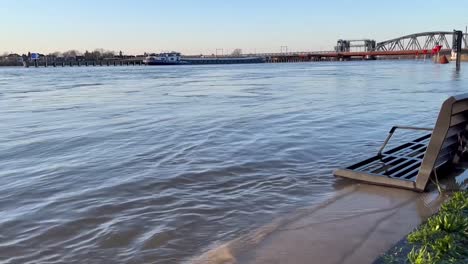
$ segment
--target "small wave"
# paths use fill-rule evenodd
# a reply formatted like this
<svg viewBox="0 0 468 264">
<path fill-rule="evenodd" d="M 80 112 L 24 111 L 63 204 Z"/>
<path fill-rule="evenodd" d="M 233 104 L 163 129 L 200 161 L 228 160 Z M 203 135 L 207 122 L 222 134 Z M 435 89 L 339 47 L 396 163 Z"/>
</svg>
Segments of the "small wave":
<svg viewBox="0 0 468 264">
<path fill-rule="evenodd" d="M 77 83 L 79 84 L 74 84 L 59 86 L 58 89 L 71 89 L 84 87 L 101 86 L 105 84 L 101 83 Z"/>
</svg>

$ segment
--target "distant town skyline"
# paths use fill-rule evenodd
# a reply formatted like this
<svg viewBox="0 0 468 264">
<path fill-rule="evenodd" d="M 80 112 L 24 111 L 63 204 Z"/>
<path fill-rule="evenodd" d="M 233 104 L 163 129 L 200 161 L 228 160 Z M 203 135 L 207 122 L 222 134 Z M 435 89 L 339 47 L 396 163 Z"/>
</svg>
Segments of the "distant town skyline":
<svg viewBox="0 0 468 264">
<path fill-rule="evenodd" d="M 134 55 L 146 52 L 177 51 L 187 54 L 196 54 L 229 53 L 236 49 L 242 49 L 243 53 L 264 52 L 278 52 L 285 46 L 291 51 L 332 50 L 338 38 L 370 38 L 379 41 L 423 31 L 462 29 L 468 24 L 468 7 L 463 0 L 446 2 L 427 0 L 404 1 L 400 0 L 380 2 L 366 0 L 358 1 L 311 1 L 301 0 L 279 1 L 249 1 L 243 0 L 222 2 L 213 0 L 197 1 L 181 0 L 177 1 L 125 0 L 81 0 L 76 2 L 59 0 L 3 0 L 0 4 L 0 53 L 24 53 L 31 52 L 52 53 L 58 51 L 77 50 L 81 52 L 92 51 L 100 48 Z"/>
</svg>

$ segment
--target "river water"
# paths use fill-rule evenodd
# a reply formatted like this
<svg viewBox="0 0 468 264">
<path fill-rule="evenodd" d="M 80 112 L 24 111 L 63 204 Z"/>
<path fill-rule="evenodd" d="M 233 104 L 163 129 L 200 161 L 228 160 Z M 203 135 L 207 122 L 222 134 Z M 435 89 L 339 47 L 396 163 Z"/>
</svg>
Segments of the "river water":
<svg viewBox="0 0 468 264">
<path fill-rule="evenodd" d="M 448 96 L 465 92 L 468 84 L 468 71 L 463 64 L 461 73 L 456 73 L 453 65 L 439 65 L 421 61 L 368 61 L 279 64 L 147 67 L 0 68 L 0 252 L 0 263 L 180 263 L 224 243 L 242 236 L 299 208 L 318 203 L 335 195 L 340 184 L 332 175 L 332 170 L 362 158 L 377 150 L 391 126 L 397 124 L 427 126 L 433 125 L 441 104 Z"/>
</svg>

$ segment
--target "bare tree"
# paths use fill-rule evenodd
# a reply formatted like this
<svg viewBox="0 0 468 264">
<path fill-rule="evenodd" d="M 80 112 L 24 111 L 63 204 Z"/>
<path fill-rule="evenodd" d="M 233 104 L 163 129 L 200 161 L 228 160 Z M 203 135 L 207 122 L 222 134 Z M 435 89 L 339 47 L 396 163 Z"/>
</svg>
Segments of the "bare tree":
<svg viewBox="0 0 468 264">
<path fill-rule="evenodd" d="M 114 51 L 104 51 L 101 55 L 103 56 L 101 57 L 108 58 L 113 58 L 115 56 L 116 52 Z"/>
<path fill-rule="evenodd" d="M 242 49 L 237 48 L 236 50 L 235 48 L 231 54 L 233 56 L 241 56 L 242 54 Z"/>
<path fill-rule="evenodd" d="M 61 52 L 57 51 L 50 53 L 46 56 L 53 57 L 62 57 L 63 55 Z"/>
<path fill-rule="evenodd" d="M 76 50 L 70 50 L 65 52 L 64 51 L 63 55 L 65 58 L 69 58 L 73 57 L 73 58 L 81 54 L 80 53 L 80 52 Z"/>
</svg>

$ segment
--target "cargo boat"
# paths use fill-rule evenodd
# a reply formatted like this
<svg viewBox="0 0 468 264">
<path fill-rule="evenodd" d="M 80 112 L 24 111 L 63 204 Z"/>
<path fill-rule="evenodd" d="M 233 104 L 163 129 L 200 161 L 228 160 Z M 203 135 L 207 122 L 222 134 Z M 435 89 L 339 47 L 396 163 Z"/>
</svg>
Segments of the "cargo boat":
<svg viewBox="0 0 468 264">
<path fill-rule="evenodd" d="M 154 54 L 150 54 L 142 61 L 147 65 L 172 65 L 187 64 L 187 63 L 182 61 L 181 58 L 181 54 L 176 52 L 171 52 L 169 53 L 162 53 L 158 54 L 152 53 Z"/>
<path fill-rule="evenodd" d="M 184 58 L 183 61 L 187 62 L 189 64 L 237 64 L 258 63 L 264 63 L 265 59 L 261 57 L 192 57 L 188 58 Z"/>
<path fill-rule="evenodd" d="M 202 56 L 198 57 L 182 57 L 180 53 L 176 52 L 170 52 L 168 53 L 150 54 L 142 61 L 147 65 L 190 65 L 213 64 L 236 64 L 259 63 L 264 63 L 265 59 L 262 57 L 252 57 L 254 56 L 246 57 L 241 56 L 237 57 L 206 57 Z"/>
</svg>

